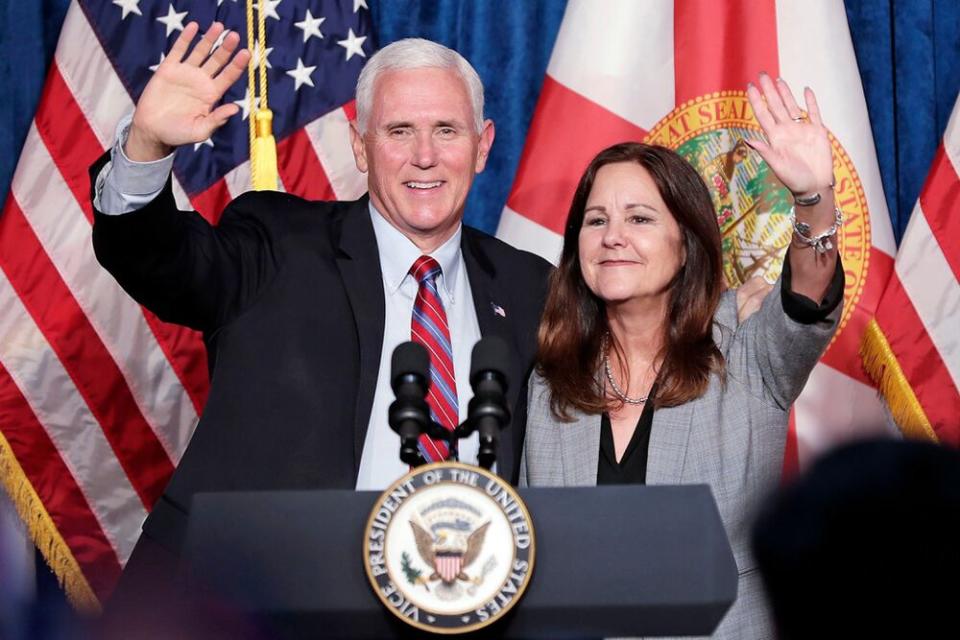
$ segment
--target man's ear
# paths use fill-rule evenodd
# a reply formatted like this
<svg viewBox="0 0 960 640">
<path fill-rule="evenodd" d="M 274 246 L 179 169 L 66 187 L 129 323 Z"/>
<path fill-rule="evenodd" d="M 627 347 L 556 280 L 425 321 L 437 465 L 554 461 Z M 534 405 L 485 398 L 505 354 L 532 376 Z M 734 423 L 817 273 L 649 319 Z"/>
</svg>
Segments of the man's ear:
<svg viewBox="0 0 960 640">
<path fill-rule="evenodd" d="M 493 121 L 488 119 L 484 123 L 484 125 L 479 137 L 477 157 L 474 171 L 478 174 L 484 170 L 495 136 L 495 127 Z"/>
<path fill-rule="evenodd" d="M 350 136 L 351 146 L 354 156 L 357 169 L 362 173 L 366 173 L 368 169 L 366 150 L 363 137 L 359 130 L 356 120 L 350 122 Z"/>
</svg>

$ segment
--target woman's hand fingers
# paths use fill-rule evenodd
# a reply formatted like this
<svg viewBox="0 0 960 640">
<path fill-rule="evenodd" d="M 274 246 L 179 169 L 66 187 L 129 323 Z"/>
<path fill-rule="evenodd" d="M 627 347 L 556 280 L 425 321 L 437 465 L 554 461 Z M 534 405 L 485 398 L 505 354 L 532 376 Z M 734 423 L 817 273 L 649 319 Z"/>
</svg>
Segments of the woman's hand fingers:
<svg viewBox="0 0 960 640">
<path fill-rule="evenodd" d="M 820 109 L 815 95 L 812 89 L 807 86 L 804 90 L 804 97 L 807 107 L 807 111 L 810 121 L 818 126 L 823 127 L 823 124 Z"/>
<path fill-rule="evenodd" d="M 766 102 L 756 85 L 752 83 L 748 83 L 747 90 L 747 96 L 759 124 L 765 132 L 773 129 L 776 124 L 776 120 L 770 112 Z"/>
<path fill-rule="evenodd" d="M 747 281 L 737 289 L 737 297 L 738 319 L 741 324 L 749 317 L 758 311 L 763 301 L 773 288 L 773 285 L 769 284 L 761 276 L 755 276 Z"/>
<path fill-rule="evenodd" d="M 759 83 L 768 109 L 775 119 L 777 123 L 782 123 L 792 120 L 791 116 L 787 109 L 776 85 L 767 73 L 761 73 L 759 77 Z"/>
<path fill-rule="evenodd" d="M 748 84 L 747 95 L 764 135 L 763 139 L 748 139 L 747 143 L 756 150 L 781 182 L 793 193 L 803 194 L 816 190 L 821 190 L 832 183 L 832 153 L 827 132 L 822 123 L 819 107 L 813 93 L 808 88 L 804 93 L 808 113 L 805 119 L 787 83 L 781 79 L 774 80 L 762 73 L 758 81 L 759 87 Z"/>
<path fill-rule="evenodd" d="M 804 117 L 803 111 L 798 105 L 789 87 L 782 78 L 778 78 L 775 84 L 778 94 L 785 106 L 788 115 L 791 121 Z"/>
</svg>

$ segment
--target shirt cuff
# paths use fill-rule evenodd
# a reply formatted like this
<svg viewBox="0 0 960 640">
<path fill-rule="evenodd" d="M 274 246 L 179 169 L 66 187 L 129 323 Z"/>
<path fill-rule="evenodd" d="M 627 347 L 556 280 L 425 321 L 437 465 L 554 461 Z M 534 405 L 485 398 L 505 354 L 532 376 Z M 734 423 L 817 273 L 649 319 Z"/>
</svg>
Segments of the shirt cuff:
<svg viewBox="0 0 960 640">
<path fill-rule="evenodd" d="M 788 256 L 784 260 L 781 278 L 781 295 L 783 310 L 790 319 L 801 324 L 813 324 L 824 321 L 837 307 L 841 302 L 843 297 L 845 278 L 841 262 L 838 255 L 834 273 L 823 300 L 819 305 L 808 297 L 792 291 L 791 283 L 792 275 Z"/>
<path fill-rule="evenodd" d="M 123 148 L 127 140 L 132 119 L 132 114 L 122 119 L 118 125 L 115 142 L 111 155 L 112 172 L 114 176 L 115 184 L 121 187 L 123 195 L 141 196 L 156 195 L 164 186 L 173 166 L 174 152 L 156 161 L 140 162 L 130 160 L 126 155 Z"/>
<path fill-rule="evenodd" d="M 174 154 L 149 162 L 138 162 L 130 160 L 123 151 L 132 119 L 131 113 L 119 121 L 116 131 L 114 144 L 110 153 L 110 161 L 106 163 L 97 176 L 94 192 L 94 206 L 99 212 L 109 215 L 121 215 L 141 208 L 154 199 L 162 190 L 172 170 Z"/>
</svg>

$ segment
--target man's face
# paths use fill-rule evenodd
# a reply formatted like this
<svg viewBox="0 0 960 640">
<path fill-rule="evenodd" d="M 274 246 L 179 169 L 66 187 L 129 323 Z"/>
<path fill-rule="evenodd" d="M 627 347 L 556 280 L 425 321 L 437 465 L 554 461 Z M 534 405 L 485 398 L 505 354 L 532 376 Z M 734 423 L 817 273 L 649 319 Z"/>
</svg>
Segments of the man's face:
<svg viewBox="0 0 960 640">
<path fill-rule="evenodd" d="M 368 185 L 371 201 L 386 219 L 425 252 L 430 252 L 451 237 L 461 219 L 466 198 L 475 175 L 483 170 L 494 136 L 493 122 L 487 120 L 481 133 L 476 132 L 471 102 L 464 82 L 454 70 L 436 68 L 386 71 L 379 76 L 374 87 L 374 97 L 366 132 L 361 135 L 354 124 L 351 128 L 351 140 L 358 170 L 368 173 Z"/>
</svg>

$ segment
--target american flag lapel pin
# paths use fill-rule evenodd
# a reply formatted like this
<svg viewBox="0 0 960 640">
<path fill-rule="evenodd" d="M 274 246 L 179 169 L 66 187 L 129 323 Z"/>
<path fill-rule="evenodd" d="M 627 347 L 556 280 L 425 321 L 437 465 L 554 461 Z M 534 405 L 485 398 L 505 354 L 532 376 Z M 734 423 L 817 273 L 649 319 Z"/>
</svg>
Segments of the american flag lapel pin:
<svg viewBox="0 0 960 640">
<path fill-rule="evenodd" d="M 491 307 L 494 314 L 501 317 L 506 318 L 506 313 L 503 307 L 491 301 Z"/>
</svg>

